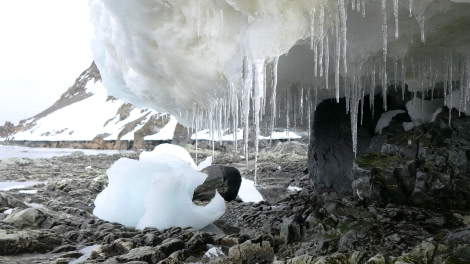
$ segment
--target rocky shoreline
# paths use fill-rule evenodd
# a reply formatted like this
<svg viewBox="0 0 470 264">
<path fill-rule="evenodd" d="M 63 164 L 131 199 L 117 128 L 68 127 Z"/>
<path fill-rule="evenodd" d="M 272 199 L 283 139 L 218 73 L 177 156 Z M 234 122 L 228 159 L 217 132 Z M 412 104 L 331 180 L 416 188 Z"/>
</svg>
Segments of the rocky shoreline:
<svg viewBox="0 0 470 264">
<path fill-rule="evenodd" d="M 309 178 L 307 167 L 307 145 L 293 141 L 289 142 L 279 142 L 274 146 L 260 151 L 258 170 L 258 188 L 266 200 L 258 203 L 246 203 L 238 199 L 227 203 L 227 212 L 212 225 L 202 230 L 187 228 L 173 228 L 162 230 L 151 228 L 140 230 L 101 220 L 92 215 L 94 198 L 107 184 L 106 169 L 120 157 L 137 158 L 137 154 L 130 154 L 86 156 L 79 152 L 67 156 L 48 159 L 29 159 L 21 158 L 7 159 L 0 162 L 0 181 L 33 182 L 34 186 L 0 191 L 0 263 L 437 263 L 470 263 L 470 212 L 389 204 L 384 206 L 367 204 L 360 200 L 351 197 L 335 200 L 323 201 L 316 195 Z M 243 177 L 250 179 L 253 175 L 253 166 L 246 166 L 239 155 L 216 151 L 213 163 L 233 166 L 239 169 Z M 211 150 L 198 149 L 198 159 L 212 154 Z M 196 150 L 192 149 L 191 154 L 195 157 Z"/>
</svg>

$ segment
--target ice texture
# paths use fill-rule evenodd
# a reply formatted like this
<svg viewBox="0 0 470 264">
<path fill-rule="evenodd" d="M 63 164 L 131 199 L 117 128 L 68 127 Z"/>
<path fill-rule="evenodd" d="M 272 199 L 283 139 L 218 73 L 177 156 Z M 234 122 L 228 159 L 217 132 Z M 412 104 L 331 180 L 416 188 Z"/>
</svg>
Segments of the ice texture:
<svg viewBox="0 0 470 264">
<path fill-rule="evenodd" d="M 102 75 L 103 83 L 112 95 L 140 106 L 151 107 L 158 111 L 172 114 L 185 125 L 203 129 L 228 129 L 235 137 L 239 128 L 244 128 L 244 148 L 247 153 L 249 127 L 259 122 L 258 128 L 272 127 L 264 122 L 268 119 L 283 125 L 289 130 L 292 124 L 297 129 L 300 105 L 294 102 L 296 97 L 293 93 L 299 86 L 311 90 L 303 95 L 314 94 L 312 111 L 318 102 L 330 98 L 347 97 L 348 111 L 351 115 L 352 133 L 354 138 L 360 103 L 365 95 L 380 92 L 384 98 L 392 91 L 387 86 L 394 86 L 404 94 L 405 90 L 423 93 L 434 89 L 434 85 L 444 83 L 445 96 L 459 90 L 458 106 L 466 109 L 466 104 L 470 99 L 469 69 L 470 45 L 468 38 L 470 34 L 470 0 L 398 0 L 388 1 L 302 0 L 294 1 L 228 0 L 186 1 L 136 0 L 132 1 L 89 0 L 95 35 L 92 46 L 96 63 Z M 264 110 L 267 101 L 271 104 L 277 110 Z M 328 84 L 334 82 L 335 89 L 328 89 Z M 387 100 L 383 104 L 387 110 Z"/>
<path fill-rule="evenodd" d="M 223 215 L 226 207 L 224 199 L 217 193 L 210 203 L 205 206 L 198 206 L 192 202 L 193 193 L 196 187 L 204 182 L 207 175 L 199 171 L 204 167 L 210 165 L 210 161 L 201 163 L 200 168 L 196 165 L 187 151 L 181 147 L 169 144 L 158 145 L 152 152 L 142 152 L 138 160 L 122 158 L 115 162 L 107 171 L 109 182 L 107 187 L 96 197 L 94 214 L 104 220 L 116 222 L 141 229 L 148 227 L 155 227 L 159 229 L 167 228 L 172 226 L 202 228 L 211 223 Z"/>
</svg>

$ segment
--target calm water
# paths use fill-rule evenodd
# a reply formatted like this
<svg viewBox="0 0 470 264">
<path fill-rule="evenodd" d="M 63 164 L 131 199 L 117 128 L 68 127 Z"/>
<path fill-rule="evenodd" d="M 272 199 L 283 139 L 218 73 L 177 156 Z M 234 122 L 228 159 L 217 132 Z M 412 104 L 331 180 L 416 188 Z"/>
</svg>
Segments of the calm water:
<svg viewBox="0 0 470 264">
<path fill-rule="evenodd" d="M 82 151 L 85 155 L 89 155 L 106 154 L 111 155 L 121 153 L 131 153 L 134 151 L 128 150 L 124 151 L 120 150 L 102 150 L 82 149 L 60 148 L 37 148 L 14 146 L 6 146 L 0 145 L 0 160 L 11 158 L 50 158 L 56 156 L 65 156 L 77 151 Z"/>
</svg>

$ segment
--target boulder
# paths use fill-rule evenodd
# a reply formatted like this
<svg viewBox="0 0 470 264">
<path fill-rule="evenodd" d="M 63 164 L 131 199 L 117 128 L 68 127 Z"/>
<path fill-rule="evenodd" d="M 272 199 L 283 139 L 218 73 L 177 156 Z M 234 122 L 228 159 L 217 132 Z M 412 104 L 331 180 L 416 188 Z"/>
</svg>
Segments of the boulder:
<svg viewBox="0 0 470 264">
<path fill-rule="evenodd" d="M 0 210 L 2 210 L 8 208 L 17 208 L 15 207 L 23 208 L 27 207 L 24 203 L 12 196 L 6 193 L 2 192 L 0 192 Z"/>
<path fill-rule="evenodd" d="M 62 241 L 61 239 L 51 232 L 44 230 L 0 230 L 0 256 L 13 255 L 28 253 L 44 253 L 49 251 L 60 245 Z"/>
<path fill-rule="evenodd" d="M 241 183 L 241 175 L 239 171 L 234 167 L 223 165 L 212 165 L 202 170 L 202 172 L 206 173 L 208 176 L 202 185 L 198 186 L 194 192 L 193 197 L 193 201 L 206 202 L 210 201 L 215 195 L 215 190 L 227 201 L 232 201 L 237 197 L 238 193 Z"/>
<path fill-rule="evenodd" d="M 250 239 L 242 244 L 233 246 L 229 250 L 229 258 L 232 263 L 272 263 L 274 256 L 274 250 L 271 245 L 269 241 L 262 241 L 259 243 L 253 243 Z"/>
<path fill-rule="evenodd" d="M 5 218 L 4 222 L 8 223 L 18 228 L 51 228 L 54 222 L 54 217 L 50 214 L 49 214 L 48 210 L 41 208 L 27 208 L 20 211 L 14 213 Z"/>
</svg>

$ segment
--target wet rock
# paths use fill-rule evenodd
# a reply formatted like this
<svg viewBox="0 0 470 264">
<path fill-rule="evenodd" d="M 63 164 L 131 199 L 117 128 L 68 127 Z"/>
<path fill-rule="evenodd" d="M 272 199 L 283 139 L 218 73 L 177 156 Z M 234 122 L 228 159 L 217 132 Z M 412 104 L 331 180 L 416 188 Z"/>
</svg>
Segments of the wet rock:
<svg viewBox="0 0 470 264">
<path fill-rule="evenodd" d="M 156 251 L 157 250 L 163 253 L 166 258 L 174 252 L 185 248 L 185 242 L 179 239 L 171 239 L 167 241 L 156 247 Z"/>
<path fill-rule="evenodd" d="M 15 208 L 17 207 L 22 208 L 26 208 L 27 206 L 22 202 L 16 198 L 6 193 L 2 192 L 0 192 L 0 211 L 3 211 L 9 208 Z"/>
<path fill-rule="evenodd" d="M 281 239 L 284 239 L 285 243 L 289 243 L 301 241 L 304 235 L 305 231 L 304 221 L 303 221 L 302 217 L 298 215 L 295 215 L 288 218 L 284 219 L 281 225 L 281 229 L 280 234 Z"/>
<path fill-rule="evenodd" d="M 377 254 L 366 261 L 365 264 L 386 264 L 387 262 L 386 263 L 386 258 L 385 256 L 381 254 Z"/>
<path fill-rule="evenodd" d="M 62 240 L 54 234 L 48 231 L 44 230 L 0 230 L 0 255 L 14 255 L 26 253 L 42 253 L 50 251 L 56 247 L 61 244 Z"/>
<path fill-rule="evenodd" d="M 235 167 L 222 165 L 212 165 L 202 170 L 202 172 L 206 173 L 208 176 L 202 185 L 198 186 L 195 190 L 193 196 L 193 201 L 197 201 L 206 202 L 211 200 L 215 195 L 215 190 L 227 201 L 232 201 L 237 197 L 240 186 L 242 181 L 240 173 Z"/>
<path fill-rule="evenodd" d="M 100 256 L 106 259 L 115 256 L 127 254 L 133 247 L 133 242 L 129 239 L 118 239 L 114 241 L 111 244 L 103 245 L 98 249 L 95 250 Z"/>
<path fill-rule="evenodd" d="M 204 232 L 197 232 L 197 233 L 193 235 L 189 241 L 187 243 L 189 252 L 194 255 L 198 255 L 202 254 L 208 250 L 207 245 L 209 244 L 213 244 L 214 240 L 212 236 L 208 233 Z"/>
<path fill-rule="evenodd" d="M 148 263 L 156 263 L 166 257 L 163 252 L 159 251 L 152 247 L 144 246 L 145 247 L 141 247 L 130 250 L 127 254 L 119 256 L 116 259 L 121 262 L 125 262 L 126 263 L 132 261 L 144 261 Z"/>
<path fill-rule="evenodd" d="M 263 241 L 259 243 L 253 243 L 249 240 L 239 245 L 236 245 L 230 248 L 228 254 L 229 258 L 232 263 L 240 263 L 238 264 L 245 263 L 272 263 L 274 256 L 274 251 L 271 245 L 268 241 Z"/>
<path fill-rule="evenodd" d="M 46 209 L 38 208 L 27 208 L 20 211 L 13 213 L 4 219 L 3 221 L 21 229 L 26 228 L 48 228 L 52 227 L 54 221 L 53 218 Z"/>
</svg>

